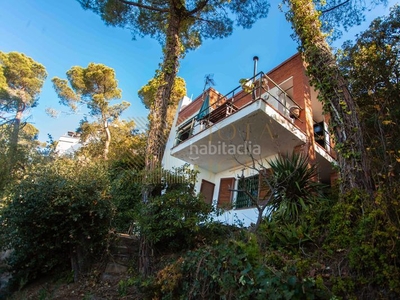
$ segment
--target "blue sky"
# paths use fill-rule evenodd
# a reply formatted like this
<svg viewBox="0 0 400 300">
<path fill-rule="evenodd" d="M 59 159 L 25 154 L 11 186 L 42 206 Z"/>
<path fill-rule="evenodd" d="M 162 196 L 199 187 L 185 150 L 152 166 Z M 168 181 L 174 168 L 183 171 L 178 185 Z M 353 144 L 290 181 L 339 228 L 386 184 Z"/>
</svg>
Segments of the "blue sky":
<svg viewBox="0 0 400 300">
<path fill-rule="evenodd" d="M 162 57 L 161 47 L 157 41 L 146 37 L 133 40 L 128 29 L 107 27 L 99 17 L 90 11 L 84 11 L 76 0 L 51 1 L 47 0 L 0 0 L 0 51 L 5 52 L 15 51 L 24 53 L 45 66 L 48 76 L 41 93 L 38 106 L 32 109 L 28 120 L 40 130 L 39 140 L 46 142 L 48 133 L 56 140 L 68 131 L 74 131 L 84 115 L 84 110 L 75 115 L 69 113 L 66 107 L 60 106 L 50 80 L 56 76 L 64 78 L 67 70 L 76 65 L 85 67 L 91 62 L 104 64 L 114 69 L 122 92 L 122 99 L 131 103 L 131 107 L 123 115 L 124 119 L 145 120 L 148 112 L 138 98 L 137 91 L 153 77 Z M 278 8 L 279 1 L 272 0 L 268 18 L 259 21 L 249 30 L 236 29 L 229 38 L 204 41 L 201 47 L 188 53 L 181 62 L 179 74 L 187 83 L 188 96 L 194 98 L 201 93 L 204 85 L 204 75 L 213 74 L 216 89 L 223 94 L 227 93 L 238 85 L 240 78 L 251 77 L 253 72 L 253 56 L 259 56 L 258 70 L 266 72 L 295 53 L 297 46 L 290 36 L 292 31 L 283 14 Z M 380 7 L 367 13 L 367 21 L 360 26 L 353 28 L 342 40 L 336 42 L 334 46 L 340 46 L 343 40 L 353 38 L 355 34 L 365 29 L 373 18 L 387 14 L 388 8 Z M 49 107 L 62 111 L 57 118 L 50 118 L 44 111 Z"/>
</svg>

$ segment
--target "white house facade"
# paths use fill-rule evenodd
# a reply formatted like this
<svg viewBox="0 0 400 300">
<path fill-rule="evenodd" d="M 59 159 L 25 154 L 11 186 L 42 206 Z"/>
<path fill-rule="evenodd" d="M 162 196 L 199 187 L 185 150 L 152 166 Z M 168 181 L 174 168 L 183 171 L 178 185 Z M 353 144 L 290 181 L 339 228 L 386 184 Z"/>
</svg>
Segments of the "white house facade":
<svg viewBox="0 0 400 300">
<path fill-rule="evenodd" d="M 186 163 L 199 172 L 196 191 L 202 193 L 206 202 L 225 209 L 219 220 L 232 224 L 238 222 L 246 226 L 257 221 L 257 211 L 244 193 L 239 191 L 244 180 L 252 195 L 261 198 L 265 192 L 258 171 L 251 167 L 254 162 L 260 163 L 268 169 L 268 162 L 280 154 L 292 153 L 293 151 L 302 152 L 308 155 L 311 164 L 318 164 L 318 180 L 329 185 L 336 175 L 332 165 L 335 161 L 335 154 L 332 148 L 332 141 L 327 129 L 329 117 L 323 114 L 321 103 L 317 99 L 317 92 L 310 86 L 300 54 L 296 54 L 267 73 L 260 72 L 226 94 L 222 94 L 211 87 L 191 102 L 186 98 L 182 100 L 176 114 L 166 146 L 162 164 L 165 169 L 173 169 Z"/>
</svg>

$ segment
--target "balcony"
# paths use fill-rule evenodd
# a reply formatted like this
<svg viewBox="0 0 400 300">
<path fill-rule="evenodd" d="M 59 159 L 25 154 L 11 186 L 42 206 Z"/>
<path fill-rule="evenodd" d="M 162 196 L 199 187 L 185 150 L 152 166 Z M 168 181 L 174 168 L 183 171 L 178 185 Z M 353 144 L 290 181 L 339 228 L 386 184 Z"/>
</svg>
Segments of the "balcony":
<svg viewBox="0 0 400 300">
<path fill-rule="evenodd" d="M 306 134 L 295 124 L 303 122 L 299 117 L 299 111 L 302 109 L 285 90 L 283 85 L 278 85 L 263 73 L 259 73 L 255 77 L 245 81 L 238 87 L 225 95 L 219 95 L 217 100 L 202 107 L 198 114 L 180 124 L 177 131 L 175 144 L 171 151 L 171 155 L 185 161 L 216 173 L 236 167 L 241 164 L 246 164 L 252 162 L 252 157 L 256 159 L 265 158 L 278 153 L 292 152 L 293 148 L 306 142 Z"/>
<path fill-rule="evenodd" d="M 319 171 L 319 180 L 326 183 L 330 182 L 331 173 L 334 172 L 333 166 L 336 162 L 335 160 L 336 154 L 334 150 L 333 151 L 333 146 L 331 142 L 331 137 L 328 131 L 326 123 L 322 122 L 314 122 L 314 137 L 315 143 L 316 161 L 318 165 Z"/>
</svg>

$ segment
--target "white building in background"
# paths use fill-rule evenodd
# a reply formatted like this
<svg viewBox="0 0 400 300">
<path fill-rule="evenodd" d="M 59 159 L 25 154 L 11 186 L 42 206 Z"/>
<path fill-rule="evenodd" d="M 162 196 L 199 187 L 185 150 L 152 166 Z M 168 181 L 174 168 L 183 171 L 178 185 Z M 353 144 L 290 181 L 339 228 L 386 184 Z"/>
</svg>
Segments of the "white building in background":
<svg viewBox="0 0 400 300">
<path fill-rule="evenodd" d="M 80 134 L 75 132 L 70 131 L 64 135 L 59 138 L 58 143 L 56 147 L 56 151 L 59 155 L 72 154 L 82 146 L 80 142 Z"/>
</svg>

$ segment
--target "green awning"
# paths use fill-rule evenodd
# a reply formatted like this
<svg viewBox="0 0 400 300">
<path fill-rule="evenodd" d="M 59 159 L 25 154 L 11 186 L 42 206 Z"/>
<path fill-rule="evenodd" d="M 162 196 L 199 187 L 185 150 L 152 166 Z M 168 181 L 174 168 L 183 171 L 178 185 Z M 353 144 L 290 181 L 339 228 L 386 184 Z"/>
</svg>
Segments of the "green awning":
<svg viewBox="0 0 400 300">
<path fill-rule="evenodd" d="M 205 98 L 198 114 L 196 118 L 198 120 L 200 120 L 207 116 L 209 113 L 209 94 L 207 94 L 206 98 Z"/>
</svg>

